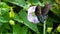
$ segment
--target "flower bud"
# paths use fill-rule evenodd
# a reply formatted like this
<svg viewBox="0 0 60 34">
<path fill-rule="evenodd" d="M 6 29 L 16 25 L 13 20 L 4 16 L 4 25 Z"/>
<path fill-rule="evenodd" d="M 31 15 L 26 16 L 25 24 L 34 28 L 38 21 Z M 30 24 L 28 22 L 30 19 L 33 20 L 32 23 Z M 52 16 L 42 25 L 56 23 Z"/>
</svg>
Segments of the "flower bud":
<svg viewBox="0 0 60 34">
<path fill-rule="evenodd" d="M 11 9 L 9 13 L 10 18 L 13 18 L 14 16 L 14 12 L 12 8 Z"/>
<path fill-rule="evenodd" d="M 15 22 L 12 20 L 10 20 L 9 23 L 11 25 L 15 25 Z"/>
</svg>

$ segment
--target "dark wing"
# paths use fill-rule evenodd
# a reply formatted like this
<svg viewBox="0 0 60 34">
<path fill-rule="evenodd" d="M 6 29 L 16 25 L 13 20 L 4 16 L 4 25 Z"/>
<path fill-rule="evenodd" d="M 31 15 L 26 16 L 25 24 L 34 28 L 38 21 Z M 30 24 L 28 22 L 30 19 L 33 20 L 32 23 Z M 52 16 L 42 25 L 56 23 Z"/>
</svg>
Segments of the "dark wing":
<svg viewBox="0 0 60 34">
<path fill-rule="evenodd" d="M 44 22 L 43 17 L 41 11 L 41 7 L 38 5 L 35 10 L 35 14 L 40 22 Z"/>
<path fill-rule="evenodd" d="M 43 15 L 47 15 L 49 11 L 52 6 L 53 5 L 47 4 L 42 8 L 42 12 L 41 10 L 42 14 Z"/>
<path fill-rule="evenodd" d="M 35 14 L 40 22 L 45 23 L 43 22 L 47 19 L 47 15 L 51 7 L 51 5 L 50 4 L 46 4 L 42 9 L 39 5 L 36 7 Z"/>
<path fill-rule="evenodd" d="M 35 10 L 35 14 L 38 15 L 42 15 L 41 12 L 41 7 L 38 5 Z"/>
</svg>

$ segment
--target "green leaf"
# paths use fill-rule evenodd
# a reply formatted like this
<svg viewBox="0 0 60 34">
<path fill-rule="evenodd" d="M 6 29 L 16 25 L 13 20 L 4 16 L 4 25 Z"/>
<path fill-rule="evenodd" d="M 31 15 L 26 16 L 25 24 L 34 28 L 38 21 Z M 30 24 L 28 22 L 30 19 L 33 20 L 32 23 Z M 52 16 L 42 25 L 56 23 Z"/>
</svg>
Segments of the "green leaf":
<svg viewBox="0 0 60 34">
<path fill-rule="evenodd" d="M 15 25 L 14 27 L 13 25 L 13 34 L 20 34 L 21 28 L 19 25 Z"/>
<path fill-rule="evenodd" d="M 27 32 L 28 28 L 25 26 L 21 27 L 17 24 L 18 25 L 13 26 L 13 34 L 27 34 Z"/>
<path fill-rule="evenodd" d="M 7 8 L 0 8 L 0 15 L 3 15 L 9 11 L 9 9 Z"/>
<path fill-rule="evenodd" d="M 9 0 L 8 2 L 15 4 L 22 7 L 25 6 L 26 2 L 25 4 L 25 0 Z"/>
<path fill-rule="evenodd" d="M 51 9 L 53 13 L 60 17 L 60 8 L 56 3 L 55 6 Z"/>
<path fill-rule="evenodd" d="M 38 3 L 40 1 L 38 0 L 27 0 L 28 2 L 33 3 Z"/>
<path fill-rule="evenodd" d="M 0 29 L 0 33 L 4 34 L 8 32 L 9 29 L 11 32 L 10 27 L 8 23 L 3 23 L 5 24 L 1 23 L 3 24 L 1 28 Z"/>
<path fill-rule="evenodd" d="M 31 34 L 33 33 L 29 30 L 27 34 Z"/>
<path fill-rule="evenodd" d="M 17 22 L 23 23 L 23 21 L 21 17 L 19 17 L 19 15 L 15 13 L 14 20 L 19 21 Z"/>
<path fill-rule="evenodd" d="M 9 9 L 10 8 L 6 3 L 2 2 L 0 2 L 0 8 L 8 8 Z"/>
<path fill-rule="evenodd" d="M 1 16 L 0 14 L 0 22 L 1 22 L 5 23 L 9 21 L 10 18 L 9 17 L 7 12 L 5 13 L 3 12 Z"/>
<path fill-rule="evenodd" d="M 50 14 L 50 15 L 54 22 L 59 23 L 60 21 L 60 8 L 59 10 L 60 6 L 59 8 L 57 4 L 53 4 L 55 5 L 51 8 L 51 10 L 53 14 Z"/>
<path fill-rule="evenodd" d="M 46 23 L 48 27 L 52 27 L 53 26 L 53 22 L 52 18 L 48 17 L 47 21 L 46 22 Z"/>
<path fill-rule="evenodd" d="M 7 20 L 2 17 L 0 17 L 0 22 L 7 23 L 5 22 L 9 22 Z"/>
<path fill-rule="evenodd" d="M 23 25 L 24 24 L 30 28 L 37 33 L 39 33 L 37 26 L 37 25 L 32 23 L 27 20 L 27 15 L 25 11 L 26 10 L 21 10 L 19 13 L 19 15 L 22 19 L 24 21 Z"/>
<path fill-rule="evenodd" d="M 2 27 L 3 23 L 0 22 L 0 29 Z"/>
<path fill-rule="evenodd" d="M 27 0 L 28 5 L 29 4 L 36 5 L 41 5 L 41 2 L 38 0 Z"/>
<path fill-rule="evenodd" d="M 6 3 L 2 2 L 0 2 L 0 22 L 5 23 L 9 21 L 9 12 L 10 8 Z"/>
<path fill-rule="evenodd" d="M 0 15 L 2 15 L 8 12 L 9 12 L 10 8 L 6 3 L 2 2 L 0 2 Z"/>
<path fill-rule="evenodd" d="M 2 28 L 10 29 L 10 27 L 8 23 L 7 21 L 7 23 L 3 23 L 3 27 Z"/>
<path fill-rule="evenodd" d="M 9 12 L 7 12 L 1 15 L 0 16 L 0 22 L 4 23 L 9 22 L 10 18 L 9 17 Z M 2 12 L 4 12 L 3 10 Z"/>
<path fill-rule="evenodd" d="M 27 26 L 23 26 L 25 27 L 22 27 L 20 32 L 22 32 L 20 34 L 27 34 L 28 27 Z M 23 33 L 23 32 L 24 32 L 25 33 Z"/>
</svg>

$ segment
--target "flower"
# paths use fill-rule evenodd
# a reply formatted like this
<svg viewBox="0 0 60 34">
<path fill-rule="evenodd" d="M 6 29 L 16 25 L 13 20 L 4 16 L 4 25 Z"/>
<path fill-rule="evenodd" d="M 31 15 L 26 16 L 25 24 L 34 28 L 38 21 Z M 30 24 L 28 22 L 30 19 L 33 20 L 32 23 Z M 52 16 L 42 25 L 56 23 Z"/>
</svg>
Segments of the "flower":
<svg viewBox="0 0 60 34">
<path fill-rule="evenodd" d="M 35 23 L 39 23 L 37 16 L 36 17 L 35 12 L 36 6 L 33 6 L 29 8 L 28 11 L 28 16 L 27 14 L 28 21 Z"/>
</svg>

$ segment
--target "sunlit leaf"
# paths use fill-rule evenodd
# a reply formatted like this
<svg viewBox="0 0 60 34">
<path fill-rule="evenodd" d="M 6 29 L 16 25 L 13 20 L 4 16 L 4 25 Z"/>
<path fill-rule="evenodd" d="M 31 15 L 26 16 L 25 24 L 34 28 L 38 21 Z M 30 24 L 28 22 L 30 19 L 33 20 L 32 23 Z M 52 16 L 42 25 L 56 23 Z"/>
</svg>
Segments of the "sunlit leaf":
<svg viewBox="0 0 60 34">
<path fill-rule="evenodd" d="M 15 4 L 22 7 L 25 6 L 26 2 L 25 4 L 25 0 L 9 0 L 8 2 Z"/>
</svg>

